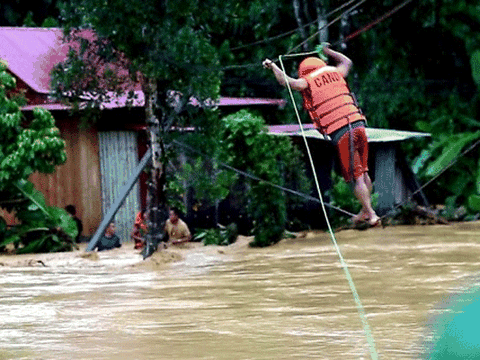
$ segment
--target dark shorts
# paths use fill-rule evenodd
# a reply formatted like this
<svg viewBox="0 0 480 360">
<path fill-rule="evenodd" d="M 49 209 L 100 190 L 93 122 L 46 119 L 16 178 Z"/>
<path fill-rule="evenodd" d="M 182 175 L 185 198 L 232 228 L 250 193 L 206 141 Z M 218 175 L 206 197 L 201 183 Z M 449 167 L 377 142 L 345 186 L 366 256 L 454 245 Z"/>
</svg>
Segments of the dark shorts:
<svg viewBox="0 0 480 360">
<path fill-rule="evenodd" d="M 361 177 L 364 173 L 368 171 L 368 141 L 365 129 L 365 122 L 359 121 L 336 131 L 330 135 L 330 136 L 337 149 L 340 165 L 342 175 L 347 183 L 351 182 L 355 179 Z M 352 160 L 352 153 L 353 155 L 353 163 Z"/>
</svg>

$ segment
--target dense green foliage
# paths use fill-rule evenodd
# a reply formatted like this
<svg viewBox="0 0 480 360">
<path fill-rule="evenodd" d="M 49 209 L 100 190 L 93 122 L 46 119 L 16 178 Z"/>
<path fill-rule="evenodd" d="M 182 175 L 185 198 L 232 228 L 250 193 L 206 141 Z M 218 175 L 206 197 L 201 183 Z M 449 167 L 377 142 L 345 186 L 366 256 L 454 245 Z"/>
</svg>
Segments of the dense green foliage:
<svg viewBox="0 0 480 360">
<path fill-rule="evenodd" d="M 202 241 L 204 245 L 212 245 L 227 246 L 233 243 L 237 240 L 238 234 L 238 229 L 235 223 L 232 223 L 225 227 L 220 227 L 202 230 L 197 233 L 194 239 L 196 241 Z"/>
<path fill-rule="evenodd" d="M 38 108 L 33 111 L 33 118 L 27 122 L 21 113 L 18 101 L 9 95 L 9 91 L 15 88 L 15 79 L 6 72 L 6 63 L 0 63 L 0 126 L 2 130 L 2 140 L 0 144 L 0 191 L 8 190 L 20 180 L 25 179 L 35 171 L 46 172 L 53 172 L 56 165 L 62 164 L 66 159 L 64 148 L 65 144 L 58 129 L 52 116 L 48 111 Z"/>
<path fill-rule="evenodd" d="M 480 62 L 480 18 L 477 6 L 466 1 L 452 1 L 422 0 L 410 2 L 387 18 L 381 17 L 403 2 L 386 1 L 366 3 L 346 16 L 343 27 L 339 21 L 328 28 L 328 40 L 334 47 L 343 51 L 353 60 L 354 66 L 349 81 L 372 127 L 430 132 L 433 138 L 422 141 L 411 141 L 403 146 L 416 171 L 421 183 L 427 182 L 459 156 L 458 161 L 424 190 L 432 203 L 447 203 L 454 207 L 465 205 L 473 213 L 478 212 L 479 146 L 465 155 L 459 155 L 477 142 L 478 125 Z M 307 41 L 307 47 L 294 48 L 304 39 L 317 31 L 318 23 L 314 22 L 305 29 L 305 37 L 299 37 L 299 31 L 280 37 L 276 35 L 284 34 L 301 19 L 305 25 L 317 15 L 314 4 L 324 6 L 327 13 L 337 8 L 342 2 L 330 1 L 298 1 L 302 10 L 298 16 L 292 12 L 286 18 L 281 10 L 277 13 L 278 17 L 265 27 L 274 30 L 258 37 L 237 37 L 232 52 L 237 55 L 235 61 L 245 66 L 228 68 L 223 89 L 248 95 L 262 91 L 266 95 L 288 97 L 272 78 L 270 73 L 264 73 L 252 64 L 258 63 L 267 56 L 273 59 L 280 54 L 314 49 L 320 39 L 316 36 Z M 289 108 L 272 121 L 290 123 L 295 121 Z M 300 57 L 287 59 L 286 67 L 291 75 L 295 74 Z M 279 8 L 293 10 L 293 2 L 285 2 Z M 278 21 L 283 21 L 284 30 L 275 27 Z M 253 83 L 252 79 L 260 76 L 263 80 Z M 309 122 L 308 118 L 302 113 L 302 121 Z M 334 19 L 338 12 L 328 17 L 329 21 Z M 259 91 L 260 83 L 264 87 Z"/>
<path fill-rule="evenodd" d="M 0 126 L 2 130 L 2 140 L 0 144 L 0 191 L 8 191 L 20 180 L 25 179 L 35 171 L 48 173 L 54 171 L 55 166 L 65 162 L 64 142 L 61 138 L 52 116 L 48 111 L 38 108 L 33 111 L 33 118 L 27 125 L 17 102 L 7 96 L 7 90 L 15 88 L 15 79 L 6 72 L 6 67 L 4 63 L 0 67 Z"/>
<path fill-rule="evenodd" d="M 366 45 L 368 62 L 360 60 L 357 87 L 360 101 L 366 111 L 371 126 L 430 132 L 433 136 L 431 140 L 408 144 L 407 151 L 414 165 L 414 169 L 422 181 L 435 180 L 425 190 L 427 197 L 432 203 L 444 203 L 450 208 L 447 213 L 463 204 L 473 214 L 478 212 L 477 199 L 479 193 L 478 182 L 480 171 L 478 162 L 479 148 L 475 148 L 465 155 L 460 155 L 478 140 L 480 133 L 478 117 L 479 93 L 479 83 L 478 52 L 480 48 L 480 18 L 477 7 L 464 1 L 419 1 L 411 4 L 382 25 L 383 33 L 373 31 L 365 33 L 359 41 Z M 440 173 L 453 161 L 457 162 L 444 173 Z M 358 49 L 356 43 L 353 48 Z"/>
<path fill-rule="evenodd" d="M 33 184 L 25 180 L 21 180 L 16 183 L 14 187 L 6 194 L 15 196 L 15 201 L 11 203 L 7 202 L 3 204 L 6 209 L 14 211 L 19 224 L 9 229 L 5 228 L 0 234 L 0 249 L 10 244 L 14 246 L 16 253 L 30 253 L 70 251 L 76 246 L 74 240 L 78 232 L 76 223 L 66 211 L 60 208 L 47 206 L 43 195 L 38 191 L 34 189 Z M 5 225 L 4 219 L 0 219 L 0 224 Z"/>
<path fill-rule="evenodd" d="M 15 88 L 15 80 L 6 70 L 6 64 L 1 63 L 0 68 L 0 128 L 2 128 L 0 146 L 0 206 L 15 214 L 19 222 L 17 226 L 7 229 L 5 220 L 0 218 L 0 249 L 9 244 L 14 244 L 18 252 L 42 252 L 71 250 L 73 245 L 72 241 L 75 237 L 77 232 L 75 223 L 67 213 L 62 209 L 46 206 L 43 195 L 34 189 L 32 184 L 27 181 L 28 177 L 36 171 L 47 173 L 53 172 L 56 166 L 65 162 L 66 156 L 64 149 L 65 145 L 55 124 L 53 117 L 48 111 L 41 109 L 34 109 L 32 119 L 25 119 L 20 110 L 18 102 L 8 94 Z"/>
<path fill-rule="evenodd" d="M 227 40 L 214 36 L 225 31 L 225 21 L 229 24 L 236 23 L 239 30 L 247 28 L 248 24 L 263 18 L 275 17 L 274 13 L 267 11 L 266 7 L 257 1 L 245 6 L 233 2 L 234 6 L 214 0 L 205 2 L 187 1 L 179 3 L 150 1 L 136 2 L 118 0 L 101 3 L 89 0 L 60 2 L 66 35 L 74 37 L 83 33 L 71 30 L 80 29 L 93 29 L 98 37 L 92 41 L 81 40 L 82 47 L 71 52 L 68 60 L 55 69 L 53 84 L 58 96 L 68 94 L 69 100 L 74 103 L 89 97 L 94 105 L 101 103 L 108 95 L 107 91 L 117 92 L 122 91 L 123 73 L 114 69 L 128 69 L 131 80 L 142 80 L 145 95 L 154 95 L 153 112 L 149 114 L 147 105 L 146 118 L 153 147 L 158 142 L 158 152 L 154 151 L 163 165 L 169 163 L 176 135 L 169 132 L 172 126 L 195 126 L 198 132 L 190 137 L 189 142 L 215 159 L 219 144 L 220 112 L 211 107 L 219 96 L 223 72 L 220 60 L 231 55 Z M 259 231 L 256 237 L 260 246 L 277 241 L 283 231 L 285 219 L 283 197 L 279 197 L 275 204 L 279 204 L 277 215 L 267 214 L 272 204 L 264 204 L 249 208 L 252 212 L 251 216 L 265 226 L 255 226 Z M 214 181 L 208 194 L 218 201 L 227 195 L 225 184 L 232 177 L 224 172 L 215 171 L 216 164 L 213 160 L 211 175 Z M 166 166 L 157 178 L 164 182 L 152 187 L 157 189 L 179 191 L 177 175 L 167 171 Z M 204 171 L 206 162 L 202 159 L 193 162 L 191 172 Z M 251 195 L 260 199 L 261 194 L 268 186 L 262 185 L 264 189 L 254 186 Z M 159 196 L 160 201 L 173 202 L 171 193 Z M 94 64 L 113 64 L 103 67 L 101 72 L 94 71 Z M 275 169 L 264 169 L 259 175 L 267 175 Z M 259 156 L 257 163 L 272 167 Z M 193 97 L 198 106 L 189 106 Z M 258 148 L 258 155 L 267 148 Z M 201 186 L 198 175 L 194 181 Z M 186 166 L 187 176 L 190 169 Z M 270 229 L 274 234 L 267 234 Z"/>
<path fill-rule="evenodd" d="M 244 109 L 236 113 L 228 116 L 223 119 L 225 126 L 222 130 L 223 148 L 221 159 L 235 168 L 263 180 L 241 179 L 246 213 L 253 219 L 255 239 L 250 245 L 262 247 L 277 243 L 281 238 L 285 229 L 287 218 L 285 192 L 270 185 L 275 184 L 281 186 L 285 186 L 285 179 L 293 177 L 285 174 L 299 174 L 302 167 L 298 165 L 298 154 L 288 138 L 280 137 L 273 137 L 267 133 L 263 119 L 250 113 Z"/>
<path fill-rule="evenodd" d="M 0 4 L 0 26 L 25 26 L 36 27 L 34 26 L 51 27 L 58 26 L 60 18 L 58 20 L 59 13 L 56 0 L 41 0 L 33 2 L 29 2 L 27 7 L 26 3 L 19 0 L 3 0 Z"/>
<path fill-rule="evenodd" d="M 212 13 L 216 8 L 224 9 L 217 0 L 203 1 L 160 2 L 155 0 L 138 1 L 120 0 L 100 2 L 92 0 L 58 1 L 66 36 L 79 40 L 83 28 L 95 31 L 96 37 L 89 41 L 81 40 L 82 47 L 71 52 L 69 58 L 64 64 L 60 64 L 54 74 L 54 87 L 58 96 L 68 95 L 71 103 L 77 103 L 87 96 L 95 108 L 109 97 L 108 90 L 117 94 L 126 91 L 124 86 L 126 78 L 135 83 L 140 82 L 145 96 L 145 121 L 148 127 L 149 144 L 153 153 L 152 169 L 150 175 L 147 200 L 151 233 L 160 233 L 167 216 L 166 205 L 168 201 L 168 180 L 172 177 L 166 166 L 170 159 L 172 126 L 194 126 L 200 130 L 210 131 L 201 124 L 219 117 L 209 116 L 209 111 L 200 112 L 201 107 L 210 105 L 219 97 L 222 73 L 219 67 L 219 52 L 211 37 L 212 26 L 219 31 L 226 15 L 221 11 Z M 193 99 L 199 106 L 187 106 Z M 147 244 L 151 235 L 147 234 Z M 94 64 L 106 64 L 99 67 Z"/>
<path fill-rule="evenodd" d="M 387 17 L 381 17 L 403 2 L 390 0 L 363 3 L 348 13 L 353 3 L 341 8 L 345 1 L 336 0 L 228 1 L 204 1 L 186 0 L 181 2 L 116 0 L 100 2 L 92 0 L 58 1 L 61 14 L 60 22 L 68 28 L 93 28 L 104 42 L 99 43 L 104 59 L 112 59 L 117 55 L 113 49 L 120 50 L 129 59 L 128 66 L 134 78 L 141 72 L 145 78 L 154 80 L 158 86 L 157 114 L 162 129 L 169 129 L 172 124 L 194 126 L 202 131 L 202 137 L 189 136 L 188 144 L 216 159 L 218 136 L 223 109 L 205 111 L 186 105 L 194 95 L 203 105 L 221 95 L 289 98 L 286 91 L 277 84 L 270 73 L 261 68 L 261 62 L 266 56 L 274 60 L 281 54 L 313 50 L 320 41 L 328 41 L 337 49 L 344 51 L 355 62 L 349 81 L 372 127 L 431 132 L 432 139 L 408 142 L 404 148 L 422 184 L 440 174 L 425 190 L 428 199 L 433 203 L 447 203 L 452 209 L 464 204 L 473 215 L 480 210 L 480 188 L 479 146 L 462 155 L 479 138 L 480 34 L 480 18 L 477 5 L 465 0 L 419 0 L 410 2 Z M 290 105 L 281 110 L 270 109 L 261 113 L 268 124 L 295 123 L 295 116 Z M 215 170 L 202 180 L 214 182 L 212 200 L 225 198 L 228 179 Z M 8 22 L 27 23 L 24 9 L 17 15 L 11 15 L 16 2 L 6 2 Z M 293 76 L 301 57 L 286 60 L 286 70 Z M 32 17 L 38 25 L 56 13 L 43 14 L 34 10 Z M 180 96 L 174 106 L 165 91 L 175 89 Z M 196 160 L 190 174 L 198 173 L 205 165 L 204 160 Z M 165 131 L 159 135 L 165 142 L 165 149 L 170 149 L 170 134 Z M 457 162 L 444 173 L 440 172 L 453 160 Z M 45 10 L 52 4 L 52 0 L 43 0 Z M 331 22 L 330 26 L 317 33 L 326 22 Z M 302 112 L 302 121 L 309 122 L 308 117 Z M 207 167 L 215 169 L 214 160 Z M 89 73 L 80 71 L 76 75 L 85 75 Z"/>
<path fill-rule="evenodd" d="M 129 72 L 132 77 L 138 76 L 140 72 L 143 78 L 156 80 L 161 86 L 158 94 L 164 117 L 171 109 L 165 106 L 167 90 L 174 90 L 182 96 L 182 101 L 187 102 L 193 94 L 200 102 L 208 98 L 213 99 L 219 96 L 221 72 L 212 72 L 211 69 L 219 66 L 218 52 L 211 40 L 207 24 L 215 24 L 210 10 L 215 9 L 218 2 L 211 0 L 201 4 L 197 1 L 159 2 L 154 0 L 138 1 L 117 0 L 101 2 L 89 0 L 59 1 L 65 28 L 65 34 L 72 35 L 71 31 L 77 29 L 93 29 L 98 37 L 95 47 L 90 49 L 83 48 L 80 52 L 88 50 L 95 51 L 95 55 L 103 60 L 118 60 L 118 51 L 128 59 Z M 70 77 L 82 75 L 76 72 Z M 98 90 L 99 84 L 93 84 Z M 107 73 L 107 77 L 115 74 Z M 96 80 L 89 77 L 90 82 Z M 70 82 L 69 87 L 75 86 Z"/>
</svg>

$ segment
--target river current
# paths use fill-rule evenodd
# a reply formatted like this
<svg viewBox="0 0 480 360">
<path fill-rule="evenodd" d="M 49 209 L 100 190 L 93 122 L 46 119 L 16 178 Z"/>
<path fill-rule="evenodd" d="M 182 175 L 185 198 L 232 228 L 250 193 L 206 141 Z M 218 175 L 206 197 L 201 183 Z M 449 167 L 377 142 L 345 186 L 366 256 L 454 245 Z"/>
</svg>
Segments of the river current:
<svg viewBox="0 0 480 360">
<path fill-rule="evenodd" d="M 249 248 L 244 240 L 228 247 L 210 247 L 170 248 L 144 262 L 129 243 L 120 249 L 91 256 L 56 254 L 12 264 L 10 258 L 0 258 L 0 359 L 57 360 L 96 359 L 101 360 L 146 359 L 205 360 L 240 360 L 371 359 L 367 336 L 351 291 L 328 233 L 316 232 L 260 250 Z M 363 231 L 349 230 L 338 232 L 336 238 L 361 300 L 379 359 L 421 359 L 432 321 L 452 294 L 479 283 L 480 255 L 480 222 L 429 226 L 396 226 Z M 177 261 L 164 261 L 167 257 Z"/>
</svg>

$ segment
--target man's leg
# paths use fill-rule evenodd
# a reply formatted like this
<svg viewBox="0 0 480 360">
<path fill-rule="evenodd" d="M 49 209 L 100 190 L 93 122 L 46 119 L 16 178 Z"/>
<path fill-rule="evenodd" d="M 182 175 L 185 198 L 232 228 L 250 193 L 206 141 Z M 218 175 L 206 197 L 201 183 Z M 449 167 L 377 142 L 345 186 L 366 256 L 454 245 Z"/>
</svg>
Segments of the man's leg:
<svg viewBox="0 0 480 360">
<path fill-rule="evenodd" d="M 351 132 L 345 133 L 339 140 L 337 144 L 337 149 L 343 176 L 346 182 L 352 184 L 354 194 L 362 206 L 361 211 L 351 219 L 354 222 L 362 222 L 367 221 L 370 225 L 374 225 L 378 224 L 379 218 L 373 209 L 371 204 L 372 182 L 368 174 L 368 140 L 364 128 L 356 128 Z"/>
<path fill-rule="evenodd" d="M 370 193 L 370 195 L 373 191 L 373 187 L 372 182 L 368 174 L 368 172 L 366 172 L 362 175 L 364 176 L 365 183 Z"/>
<path fill-rule="evenodd" d="M 368 173 L 365 173 L 356 179 L 355 178 L 354 191 L 355 196 L 363 207 L 353 220 L 357 222 L 362 221 L 368 221 L 370 225 L 376 225 L 380 219 L 379 218 L 372 207 L 371 202 L 372 183 Z"/>
</svg>

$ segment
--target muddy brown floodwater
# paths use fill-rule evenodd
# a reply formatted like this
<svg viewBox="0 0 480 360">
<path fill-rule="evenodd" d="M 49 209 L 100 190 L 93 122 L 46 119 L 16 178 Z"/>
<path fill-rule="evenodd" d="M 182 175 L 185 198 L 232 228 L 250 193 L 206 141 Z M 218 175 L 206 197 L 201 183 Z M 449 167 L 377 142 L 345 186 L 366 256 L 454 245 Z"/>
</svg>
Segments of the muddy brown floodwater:
<svg viewBox="0 0 480 360">
<path fill-rule="evenodd" d="M 310 233 L 301 238 L 285 240 L 275 246 L 263 249 L 250 249 L 245 238 L 228 247 L 204 247 L 195 243 L 183 248 L 167 249 L 143 262 L 129 244 L 120 249 L 98 254 L 74 253 L 0 257 L 0 359 L 56 360 L 97 359 L 139 360 L 154 359 L 197 360 L 298 359 L 370 359 L 369 347 L 351 291 L 327 233 Z M 480 222 L 430 226 L 402 226 L 372 229 L 365 231 L 347 230 L 336 234 L 338 243 L 349 268 L 365 310 L 380 359 L 420 359 L 430 317 L 439 311 L 439 305 L 463 287 L 479 282 L 477 275 L 480 268 Z"/>
</svg>

